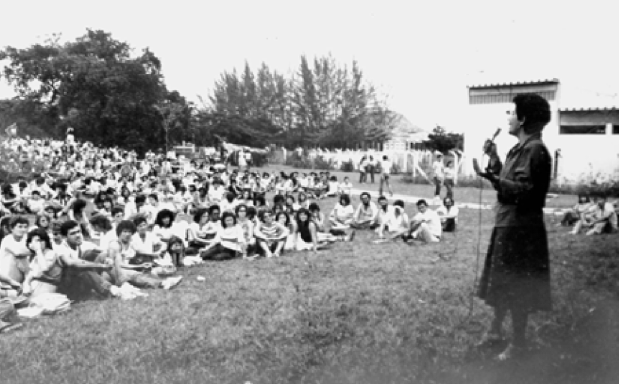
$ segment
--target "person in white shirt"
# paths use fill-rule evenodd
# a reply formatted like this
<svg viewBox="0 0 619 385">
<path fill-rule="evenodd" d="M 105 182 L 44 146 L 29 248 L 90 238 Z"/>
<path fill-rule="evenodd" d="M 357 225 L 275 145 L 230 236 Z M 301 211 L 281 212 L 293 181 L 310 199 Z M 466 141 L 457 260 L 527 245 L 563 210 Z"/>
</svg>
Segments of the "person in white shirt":
<svg viewBox="0 0 619 385">
<path fill-rule="evenodd" d="M 443 232 L 455 232 L 458 220 L 459 208 L 455 207 L 453 199 L 450 197 L 446 196 L 443 201 L 443 205 L 436 210 L 436 213 L 439 215 L 442 225 Z"/>
<path fill-rule="evenodd" d="M 366 182 L 367 175 L 366 173 L 366 169 L 368 165 L 367 157 L 365 155 L 361 158 L 360 162 L 359 167 L 360 178 L 359 176 L 359 183 L 362 184 Z"/>
<path fill-rule="evenodd" d="M 131 247 L 135 250 L 137 254 L 151 258 L 154 261 L 162 256 L 166 250 L 166 243 L 161 240 L 154 232 L 148 231 L 148 222 L 144 216 L 137 216 L 133 221 L 137 231 L 132 237 L 131 242 Z"/>
<path fill-rule="evenodd" d="M 237 223 L 236 215 L 231 212 L 223 212 L 221 219 L 221 226 L 217 232 L 212 242 L 202 250 L 201 255 L 202 259 L 207 260 L 225 260 L 234 258 L 238 255 L 244 254 L 246 249 L 245 237 L 243 230 Z"/>
<path fill-rule="evenodd" d="M 346 230 L 350 228 L 353 222 L 355 212 L 348 195 L 341 195 L 338 202 L 333 209 L 329 217 L 330 233 L 341 238 L 340 240 L 350 241 L 354 240 L 355 234 L 355 229 L 347 236 Z"/>
<path fill-rule="evenodd" d="M 353 186 L 349 179 L 349 177 L 345 177 L 343 181 L 339 184 L 338 189 L 338 194 L 341 195 L 345 194 L 350 195 L 352 194 L 352 190 Z"/>
<path fill-rule="evenodd" d="M 43 212 L 45 205 L 45 201 L 41 196 L 38 190 L 34 190 L 31 195 L 29 199 L 27 201 L 27 207 L 30 212 L 31 213 L 37 215 L 42 212 Z"/>
<path fill-rule="evenodd" d="M 389 205 L 387 198 L 384 196 L 380 196 L 378 199 L 378 209 L 375 217 L 373 221 L 370 226 L 371 229 L 377 229 L 386 219 L 393 211 L 393 206 Z"/>
<path fill-rule="evenodd" d="M 588 236 L 596 234 L 611 233 L 618 231 L 618 218 L 613 204 L 607 201 L 607 196 L 599 194 L 594 198 L 596 201 L 596 205 L 591 207 L 591 211 L 575 224 L 572 234 L 578 234 L 581 228 L 589 229 L 586 234 Z"/>
<path fill-rule="evenodd" d="M 401 200 L 396 200 L 393 205 L 393 210 L 377 230 L 379 238 L 389 240 L 394 240 L 404 236 L 409 230 L 409 220 L 408 216 L 404 211 L 404 202 Z M 385 230 L 389 234 L 385 237 Z"/>
<path fill-rule="evenodd" d="M 437 155 L 436 161 L 434 161 L 432 166 L 433 174 L 433 178 L 435 185 L 435 199 L 440 200 L 441 185 L 442 185 L 444 177 L 444 166 L 442 156 L 439 152 Z"/>
<path fill-rule="evenodd" d="M 213 182 L 208 192 L 209 201 L 213 203 L 214 204 L 219 204 L 222 200 L 226 191 L 224 187 L 223 182 L 221 179 L 217 178 Z"/>
<path fill-rule="evenodd" d="M 335 176 L 331 176 L 328 185 L 326 196 L 329 197 L 333 197 L 337 195 L 339 190 L 339 184 L 337 181 L 337 177 Z"/>
<path fill-rule="evenodd" d="M 25 278 L 28 271 L 29 259 L 31 252 L 27 247 L 26 242 L 26 234 L 29 224 L 27 217 L 16 216 L 10 219 L 9 225 L 11 233 L 2 239 L 0 243 L 0 298 L 5 297 L 16 297 L 21 290 Z"/>
<path fill-rule="evenodd" d="M 422 199 L 417 202 L 417 208 L 419 212 L 412 219 L 408 235 L 404 236 L 405 241 L 413 239 L 420 240 L 426 243 L 434 243 L 439 242 L 442 235 L 442 227 L 439 215 L 433 210 L 429 208 L 427 202 Z"/>
<path fill-rule="evenodd" d="M 62 224 L 60 230 L 62 235 L 65 239 L 61 246 L 53 249 L 58 255 L 62 255 L 63 260 L 71 260 L 73 265 L 81 267 L 78 269 L 69 269 L 62 279 L 63 292 L 71 298 L 75 296 L 83 295 L 80 289 L 85 284 L 99 294 L 106 296 L 110 295 L 115 296 L 119 295 L 119 287 L 111 283 L 115 281 L 114 269 L 112 266 L 112 261 L 107 259 L 107 255 L 99 251 L 95 244 L 84 241 L 80 224 L 73 220 L 68 220 Z"/>
<path fill-rule="evenodd" d="M 381 163 L 381 173 L 379 191 L 379 195 L 383 196 L 383 186 L 386 185 L 389 192 L 391 196 L 393 196 L 393 192 L 390 185 L 390 181 L 389 181 L 392 165 L 391 160 L 390 162 L 388 158 L 385 154 Z"/>
<path fill-rule="evenodd" d="M 357 209 L 354 214 L 353 221 L 351 227 L 358 229 L 364 229 L 371 228 L 375 221 L 378 214 L 378 208 L 375 203 L 371 201 L 371 196 L 368 192 L 363 192 L 360 197 L 361 201 Z"/>
</svg>

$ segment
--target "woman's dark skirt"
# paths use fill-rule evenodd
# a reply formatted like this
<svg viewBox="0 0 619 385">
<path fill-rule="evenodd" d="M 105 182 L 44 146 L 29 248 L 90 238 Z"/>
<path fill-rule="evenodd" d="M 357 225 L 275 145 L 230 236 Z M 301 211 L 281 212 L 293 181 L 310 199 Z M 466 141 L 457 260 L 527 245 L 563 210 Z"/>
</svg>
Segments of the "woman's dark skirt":
<svg viewBox="0 0 619 385">
<path fill-rule="evenodd" d="M 512 309 L 519 309 L 531 312 L 551 310 L 549 255 L 546 229 L 542 227 L 494 227 L 479 287 L 478 296 L 491 306 Z"/>
</svg>

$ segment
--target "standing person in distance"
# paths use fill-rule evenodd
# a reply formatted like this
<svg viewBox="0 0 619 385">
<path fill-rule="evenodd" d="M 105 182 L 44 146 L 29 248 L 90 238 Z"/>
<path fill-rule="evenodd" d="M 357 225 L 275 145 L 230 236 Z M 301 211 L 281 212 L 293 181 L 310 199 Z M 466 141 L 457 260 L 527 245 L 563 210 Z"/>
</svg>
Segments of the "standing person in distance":
<svg viewBox="0 0 619 385">
<path fill-rule="evenodd" d="M 436 159 L 433 163 L 432 167 L 433 171 L 433 179 L 435 186 L 435 193 L 434 200 L 440 202 L 441 184 L 442 186 L 445 174 L 445 170 L 443 162 L 442 154 L 438 152 Z"/>
<path fill-rule="evenodd" d="M 385 154 L 381 163 L 381 173 L 379 191 L 379 196 L 383 196 L 383 185 L 386 185 L 391 197 L 393 196 L 393 192 L 391 188 L 389 179 L 391 171 L 392 163 Z"/>
<path fill-rule="evenodd" d="M 370 174 L 370 179 L 372 184 L 374 184 L 374 176 L 376 169 L 376 160 L 372 157 L 374 156 L 370 155 L 366 165 L 366 174 L 365 178 L 367 182 L 367 174 Z"/>
<path fill-rule="evenodd" d="M 495 222 L 479 288 L 479 297 L 494 309 L 494 319 L 482 345 L 495 343 L 503 339 L 502 323 L 507 313 L 511 313 L 513 332 L 512 342 L 498 357 L 499 361 L 509 359 L 524 352 L 526 348 L 525 336 L 529 314 L 539 311 L 551 310 L 550 276 L 548 244 L 543 211 L 551 177 L 551 156 L 540 135 L 551 118 L 549 102 L 537 94 L 528 93 L 518 95 L 513 99 L 514 109 L 509 118 L 509 133 L 518 138 L 519 143 L 509 151 L 500 175 L 482 171 L 475 162 L 475 168 L 477 173 L 491 182 L 498 193 L 498 203 L 495 216 Z"/>
</svg>

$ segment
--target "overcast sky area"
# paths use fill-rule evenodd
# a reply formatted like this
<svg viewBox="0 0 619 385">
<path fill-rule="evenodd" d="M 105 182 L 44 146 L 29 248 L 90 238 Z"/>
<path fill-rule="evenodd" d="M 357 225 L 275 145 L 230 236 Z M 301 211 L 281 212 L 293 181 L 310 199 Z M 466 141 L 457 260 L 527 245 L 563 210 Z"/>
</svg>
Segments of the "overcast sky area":
<svg viewBox="0 0 619 385">
<path fill-rule="evenodd" d="M 565 107 L 619 106 L 619 59 L 617 49 L 619 1 L 560 2 L 556 1 L 461 1 L 457 2 L 385 1 L 190 1 L 149 2 L 131 0 L 98 2 L 58 1 L 7 1 L 2 4 L 3 21 L 0 25 L 0 47 L 10 46 L 24 48 L 43 40 L 52 33 L 61 33 L 64 41 L 83 35 L 87 29 L 101 29 L 112 34 L 113 38 L 127 42 L 138 52 L 147 46 L 162 60 L 165 79 L 169 89 L 178 91 L 192 101 L 197 101 L 197 95 L 208 96 L 214 82 L 223 71 L 242 68 L 246 59 L 254 69 L 263 62 L 282 72 L 297 71 L 302 53 L 310 56 L 332 54 L 339 63 L 349 63 L 356 58 L 366 78 L 388 97 L 390 108 L 403 114 L 413 123 L 428 130 L 438 123 L 456 132 L 467 102 L 467 85 L 474 84 L 558 78 L 562 85 L 561 105 Z M 15 95 L 5 81 L 0 80 L 0 99 Z"/>
</svg>

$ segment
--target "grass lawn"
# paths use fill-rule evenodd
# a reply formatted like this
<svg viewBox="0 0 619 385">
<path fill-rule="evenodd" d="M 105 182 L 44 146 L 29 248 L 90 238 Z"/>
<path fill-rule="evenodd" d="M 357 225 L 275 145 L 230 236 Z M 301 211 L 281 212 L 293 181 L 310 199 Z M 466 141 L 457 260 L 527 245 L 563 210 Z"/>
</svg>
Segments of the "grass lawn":
<svg viewBox="0 0 619 385">
<path fill-rule="evenodd" d="M 150 297 L 124 302 L 119 300 L 89 301 L 75 304 L 70 313 L 28 321 L 25 328 L 0 337 L 0 370 L 2 382 L 99 382 L 160 382 L 171 383 L 204 382 L 539 382 L 618 382 L 619 378 L 616 367 L 618 327 L 611 322 L 619 319 L 616 297 L 619 279 L 618 236 L 570 237 L 563 228 L 548 225 L 551 252 L 554 312 L 533 316 L 528 334 L 537 348 L 528 359 L 506 364 L 493 363 L 488 354 L 470 348 L 483 335 L 492 313 L 478 300 L 471 301 L 476 269 L 479 211 L 462 210 L 458 234 L 447 234 L 442 244 L 409 246 L 402 243 L 372 244 L 373 232 L 360 232 L 354 243 L 339 243 L 317 255 L 296 252 L 273 260 L 213 262 L 181 271 L 186 280 L 174 291 L 149 291 Z M 480 266 L 492 228 L 492 211 L 482 211 Z M 332 209 L 335 199 L 322 201 L 323 212 Z M 198 276 L 206 277 L 206 282 L 197 281 Z"/>
<path fill-rule="evenodd" d="M 612 321 L 619 319 L 616 300 L 619 265 L 616 254 L 619 244 L 617 235 L 592 238 L 572 238 L 562 229 L 549 224 L 555 311 L 533 316 L 528 333 L 537 348 L 528 359 L 506 364 L 493 363 L 488 353 L 470 348 L 483 335 L 492 313 L 477 299 L 470 301 L 476 272 L 479 211 L 462 210 L 458 234 L 447 234 L 442 244 L 409 246 L 399 243 L 372 245 L 373 232 L 360 232 L 354 243 L 339 243 L 319 254 L 293 253 L 274 260 L 213 262 L 181 271 L 186 280 L 174 291 L 149 291 L 149 297 L 126 302 L 118 300 L 88 301 L 75 304 L 70 313 L 28 321 L 24 329 L 0 337 L 0 370 L 3 382 L 411 382 L 619 382 L 616 366 L 618 328 Z M 480 268 L 492 226 L 492 211 L 482 211 Z M 335 199 L 323 200 L 323 211 L 329 211 Z M 197 281 L 198 276 L 206 277 L 206 282 Z"/>
<path fill-rule="evenodd" d="M 434 197 L 435 187 L 429 183 L 423 184 L 414 184 L 406 181 L 404 173 L 399 175 L 392 175 L 391 179 L 393 192 L 396 194 L 402 194 L 429 199 Z M 342 181 L 344 177 L 349 177 L 355 189 L 366 190 L 374 196 L 378 194 L 379 184 L 379 175 L 375 174 L 375 183 L 359 184 L 359 172 L 330 171 L 331 175 L 335 175 L 338 179 L 338 181 Z M 456 202 L 469 203 L 479 203 L 480 197 L 480 190 L 476 187 L 462 187 L 456 186 L 454 189 L 454 197 Z M 578 201 L 576 195 L 558 195 L 557 197 L 547 200 L 547 207 L 558 208 L 562 208 L 573 207 Z M 257 169 L 261 171 L 278 172 L 283 171 L 287 173 L 294 171 L 301 173 L 319 172 L 320 170 L 299 169 L 284 165 L 268 165 L 270 166 Z M 496 202 L 496 193 L 490 186 L 485 186 L 482 190 L 482 203 L 487 205 Z M 446 190 L 443 185 L 441 192 L 442 197 L 445 197 Z"/>
</svg>

